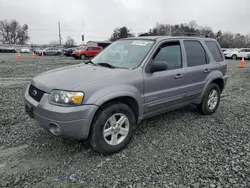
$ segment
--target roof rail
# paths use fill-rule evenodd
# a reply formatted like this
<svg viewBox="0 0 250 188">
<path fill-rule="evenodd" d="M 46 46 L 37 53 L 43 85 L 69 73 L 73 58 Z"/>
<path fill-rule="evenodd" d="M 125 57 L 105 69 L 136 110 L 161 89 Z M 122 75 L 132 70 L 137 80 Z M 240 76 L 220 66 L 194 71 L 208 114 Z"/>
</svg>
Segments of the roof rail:
<svg viewBox="0 0 250 188">
<path fill-rule="evenodd" d="M 216 40 L 216 37 L 211 37 L 211 36 L 198 33 L 190 32 L 183 32 L 179 33 L 175 33 L 170 36 L 185 36 L 196 37 L 211 38 L 215 38 Z M 138 36 L 138 37 L 147 36 L 152 36 L 148 33 L 143 33 Z"/>
<path fill-rule="evenodd" d="M 171 36 L 188 36 L 197 37 L 212 38 L 216 38 L 214 37 L 210 37 L 210 36 L 198 33 L 188 32 L 184 32 L 182 33 L 178 33 Z"/>
</svg>

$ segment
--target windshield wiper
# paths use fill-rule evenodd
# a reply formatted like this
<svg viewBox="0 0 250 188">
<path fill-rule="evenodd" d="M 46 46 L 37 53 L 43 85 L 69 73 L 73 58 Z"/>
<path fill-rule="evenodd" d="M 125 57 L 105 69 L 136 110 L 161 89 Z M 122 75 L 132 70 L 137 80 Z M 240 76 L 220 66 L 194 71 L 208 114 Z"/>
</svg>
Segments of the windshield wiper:
<svg viewBox="0 0 250 188">
<path fill-rule="evenodd" d="M 84 63 L 87 64 L 91 64 L 95 66 L 97 65 L 90 60 L 86 62 Z"/>
<path fill-rule="evenodd" d="M 97 65 L 98 65 L 110 68 L 116 68 L 116 67 L 108 63 L 97 63 Z"/>
</svg>

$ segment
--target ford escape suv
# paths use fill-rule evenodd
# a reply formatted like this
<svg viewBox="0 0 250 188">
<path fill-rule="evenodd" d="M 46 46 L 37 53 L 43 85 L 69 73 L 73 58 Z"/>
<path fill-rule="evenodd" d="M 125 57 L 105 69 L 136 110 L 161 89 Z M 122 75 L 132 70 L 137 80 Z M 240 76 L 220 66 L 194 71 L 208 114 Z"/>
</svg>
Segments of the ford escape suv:
<svg viewBox="0 0 250 188">
<path fill-rule="evenodd" d="M 39 124 L 54 135 L 67 137 L 75 139 L 88 139 L 93 149 L 103 154 L 109 154 L 120 151 L 128 144 L 136 127 L 143 119 L 151 117 L 191 104 L 196 104 L 200 112 L 205 115 L 212 115 L 218 107 L 220 100 L 220 96 L 227 82 L 227 66 L 220 46 L 215 39 L 198 37 L 182 37 L 153 36 L 149 37 L 137 37 L 118 40 L 110 45 L 89 62 L 48 71 L 33 78 L 25 93 L 25 108 L 30 117 L 35 119 Z"/>
</svg>

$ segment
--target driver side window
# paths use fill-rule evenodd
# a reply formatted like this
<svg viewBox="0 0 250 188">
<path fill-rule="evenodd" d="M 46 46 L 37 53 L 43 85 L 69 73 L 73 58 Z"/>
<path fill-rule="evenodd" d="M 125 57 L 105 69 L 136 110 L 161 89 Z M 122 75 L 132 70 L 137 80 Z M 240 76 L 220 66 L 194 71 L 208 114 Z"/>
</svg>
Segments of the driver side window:
<svg viewBox="0 0 250 188">
<path fill-rule="evenodd" d="M 182 62 L 181 47 L 179 42 L 177 41 L 173 41 L 175 42 L 168 42 L 161 45 L 157 51 L 153 58 L 154 61 L 166 61 L 168 64 L 168 70 L 170 70 L 182 68 Z"/>
</svg>

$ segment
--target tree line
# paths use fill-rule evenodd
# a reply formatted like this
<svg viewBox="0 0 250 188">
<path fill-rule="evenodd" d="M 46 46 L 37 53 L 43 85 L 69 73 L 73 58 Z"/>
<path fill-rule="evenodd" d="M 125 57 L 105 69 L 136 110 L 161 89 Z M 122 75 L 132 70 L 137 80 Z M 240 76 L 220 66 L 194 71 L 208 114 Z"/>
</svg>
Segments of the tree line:
<svg viewBox="0 0 250 188">
<path fill-rule="evenodd" d="M 220 30 L 216 32 L 213 31 L 211 27 L 203 26 L 198 25 L 194 20 L 187 23 L 175 24 L 175 25 L 155 23 L 157 24 L 154 27 L 143 33 L 138 33 L 137 36 L 176 36 L 191 35 L 206 36 L 214 38 L 219 42 L 222 48 L 239 48 L 250 47 L 250 32 L 247 36 L 240 33 L 234 33 Z M 0 23 L 0 42 L 7 44 L 20 44 L 22 45 L 27 43 L 30 38 L 28 34 L 28 28 L 29 28 L 27 24 L 22 25 L 16 20 L 2 20 Z M 132 37 L 137 35 L 131 32 L 126 25 L 122 27 L 118 27 L 114 29 L 112 35 L 108 40 L 113 41 L 123 38 Z M 66 47 L 70 47 L 75 46 L 75 42 L 72 37 L 68 36 L 64 45 Z M 58 41 L 51 41 L 49 45 L 58 45 Z"/>
<path fill-rule="evenodd" d="M 23 45 L 27 43 L 28 42 L 30 38 L 28 34 L 28 25 L 26 24 L 22 25 L 16 20 L 0 20 L 0 42 L 4 44 L 11 44 L 9 45 L 16 44 Z M 71 47 L 75 46 L 75 42 L 73 38 L 69 36 L 68 36 L 64 45 L 64 47 Z M 49 42 L 49 45 L 53 46 L 57 46 L 59 45 L 57 41 L 56 40 Z"/>
<path fill-rule="evenodd" d="M 250 47 L 250 33 L 247 35 L 243 35 L 239 33 L 234 33 L 225 31 L 223 33 L 221 29 L 220 31 L 214 32 L 211 27 L 205 26 L 201 26 L 196 23 L 196 21 L 190 21 L 189 23 L 175 24 L 176 25 L 164 24 L 156 23 L 155 27 L 151 28 L 147 31 L 143 33 L 138 33 L 137 36 L 177 36 L 190 35 L 205 36 L 217 39 L 217 40 L 220 44 L 222 48 L 241 48 Z M 122 26 L 124 27 L 116 28 L 114 29 L 112 34 L 109 40 L 111 41 L 115 41 L 119 39 L 124 38 L 136 36 L 136 35 L 129 30 L 126 26 Z"/>
</svg>

